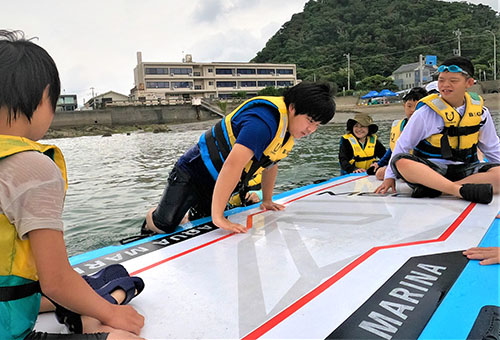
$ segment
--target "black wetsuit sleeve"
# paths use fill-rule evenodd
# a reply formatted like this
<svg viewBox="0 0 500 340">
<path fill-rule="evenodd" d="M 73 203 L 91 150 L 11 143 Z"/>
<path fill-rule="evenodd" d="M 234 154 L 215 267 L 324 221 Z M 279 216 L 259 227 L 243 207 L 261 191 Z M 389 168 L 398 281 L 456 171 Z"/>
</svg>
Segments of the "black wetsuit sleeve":
<svg viewBox="0 0 500 340">
<path fill-rule="evenodd" d="M 339 158 L 340 166 L 342 170 L 348 173 L 352 173 L 356 168 L 354 164 L 350 164 L 349 161 L 353 159 L 354 155 L 352 147 L 349 141 L 342 137 L 340 141 L 339 152 Z"/>
<path fill-rule="evenodd" d="M 386 151 L 386 149 L 382 143 L 377 139 L 375 147 L 375 157 L 379 159 L 380 159 L 385 155 Z"/>
</svg>

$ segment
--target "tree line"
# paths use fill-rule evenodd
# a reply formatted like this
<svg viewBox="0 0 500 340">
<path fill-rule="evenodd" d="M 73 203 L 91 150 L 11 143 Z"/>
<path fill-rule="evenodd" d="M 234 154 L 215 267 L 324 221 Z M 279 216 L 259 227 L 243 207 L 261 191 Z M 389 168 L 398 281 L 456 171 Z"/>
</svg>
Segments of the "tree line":
<svg viewBox="0 0 500 340">
<path fill-rule="evenodd" d="M 309 81 L 317 80 L 330 82 L 338 89 L 347 88 L 347 59 L 345 55 L 350 54 L 350 88 L 358 90 L 381 90 L 370 86 L 384 86 L 394 89 L 394 85 L 388 77 L 401 65 L 418 62 L 419 55 L 437 55 L 438 63 L 457 53 L 459 37 L 461 54 L 472 60 L 478 73 L 486 74 L 487 79 L 493 79 L 493 34 L 500 38 L 500 16 L 490 6 L 469 4 L 465 2 L 447 2 L 436 0 L 311 0 L 305 4 L 303 12 L 294 14 L 267 43 L 251 62 L 261 63 L 293 63 L 297 65 L 297 78 Z"/>
</svg>

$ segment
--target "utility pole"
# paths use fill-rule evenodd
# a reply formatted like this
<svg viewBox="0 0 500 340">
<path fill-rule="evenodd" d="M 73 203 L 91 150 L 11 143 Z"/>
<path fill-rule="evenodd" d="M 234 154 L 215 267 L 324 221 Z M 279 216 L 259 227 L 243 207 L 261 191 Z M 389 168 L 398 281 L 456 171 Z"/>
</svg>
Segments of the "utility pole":
<svg viewBox="0 0 500 340">
<path fill-rule="evenodd" d="M 495 81 L 497 78 L 497 70 L 496 53 L 496 36 L 493 31 L 487 30 L 485 31 L 488 32 L 492 34 L 493 36 L 493 48 L 494 60 L 493 58 L 494 63 L 493 72 L 493 77 Z"/>
<path fill-rule="evenodd" d="M 95 104 L 94 91 L 94 87 L 89 88 L 92 90 L 92 98 L 93 102 L 92 106 L 95 110 Z"/>
<path fill-rule="evenodd" d="M 423 56 L 421 53 L 419 56 L 419 86 L 422 87 L 423 87 Z"/>
<path fill-rule="evenodd" d="M 458 42 L 458 56 L 461 56 L 461 48 L 460 39 L 461 33 L 460 29 L 456 29 L 458 30 L 454 30 L 453 33 L 457 36 Z"/>
<path fill-rule="evenodd" d="M 348 92 L 350 89 L 350 53 L 346 53 L 348 54 L 344 54 L 342 55 L 347 57 L 347 88 Z"/>
</svg>

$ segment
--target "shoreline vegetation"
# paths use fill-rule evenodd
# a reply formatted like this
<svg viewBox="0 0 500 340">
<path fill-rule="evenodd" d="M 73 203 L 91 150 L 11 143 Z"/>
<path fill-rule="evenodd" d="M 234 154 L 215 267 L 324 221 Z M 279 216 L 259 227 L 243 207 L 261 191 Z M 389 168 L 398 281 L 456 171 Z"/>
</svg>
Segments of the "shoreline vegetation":
<svg viewBox="0 0 500 340">
<path fill-rule="evenodd" d="M 167 132 L 181 132 L 191 130 L 205 130 L 221 118 L 217 118 L 208 120 L 174 124 L 126 125 L 115 126 L 97 125 L 59 128 L 49 129 L 43 139 L 64 138 L 86 136 L 101 136 L 106 137 L 115 134 L 126 134 L 146 132 L 160 133 Z M 333 119 L 329 124 L 344 124 L 357 113 L 363 112 L 371 115 L 374 121 L 391 121 L 402 118 L 404 114 L 402 103 L 382 104 L 363 106 L 356 105 L 355 100 L 350 99 L 343 97 L 336 98 L 337 104 L 337 108 L 336 113 Z M 482 95 L 485 100 L 485 106 L 492 111 L 496 112 L 500 110 L 500 94 L 486 94 Z"/>
</svg>

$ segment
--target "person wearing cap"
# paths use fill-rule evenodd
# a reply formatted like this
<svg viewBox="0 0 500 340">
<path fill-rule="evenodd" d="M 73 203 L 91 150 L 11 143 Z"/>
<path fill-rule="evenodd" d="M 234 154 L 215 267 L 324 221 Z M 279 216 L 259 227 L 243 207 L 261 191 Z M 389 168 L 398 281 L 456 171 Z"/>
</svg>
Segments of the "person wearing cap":
<svg viewBox="0 0 500 340">
<path fill-rule="evenodd" d="M 415 112 L 397 142 L 390 160 L 390 166 L 386 171 L 384 181 L 374 192 L 384 194 L 391 190 L 396 192 L 395 179 L 400 178 L 413 188 L 412 197 L 437 197 L 443 193 L 452 195 L 472 202 L 488 204 L 500 190 L 500 143 L 490 111 L 483 105 L 483 99 L 476 94 L 466 92 L 474 83 L 474 68 L 472 63 L 464 57 L 454 57 L 444 61 L 438 69 L 439 74 L 438 81 L 439 94 L 429 95 L 420 101 Z M 477 156 L 478 147 L 490 162 L 479 164 Z"/>
<path fill-rule="evenodd" d="M 355 115 L 354 119 L 348 119 L 346 126 L 347 133 L 340 139 L 339 155 L 339 159 L 341 170 L 341 174 L 358 173 L 364 172 L 371 167 L 376 167 L 376 160 L 385 154 L 386 149 L 378 139 L 376 133 L 379 127 L 373 123 L 373 119 L 367 114 L 361 113 Z"/>
<path fill-rule="evenodd" d="M 427 91 L 420 87 L 415 87 L 410 90 L 403 98 L 404 111 L 406 117 L 400 120 L 395 120 L 392 125 L 391 129 L 390 138 L 390 145 L 383 157 L 377 162 L 378 166 L 375 173 L 377 180 L 383 180 L 384 178 L 385 172 L 397 140 L 411 117 L 416 110 L 416 106 L 419 100 L 427 96 Z"/>
</svg>

